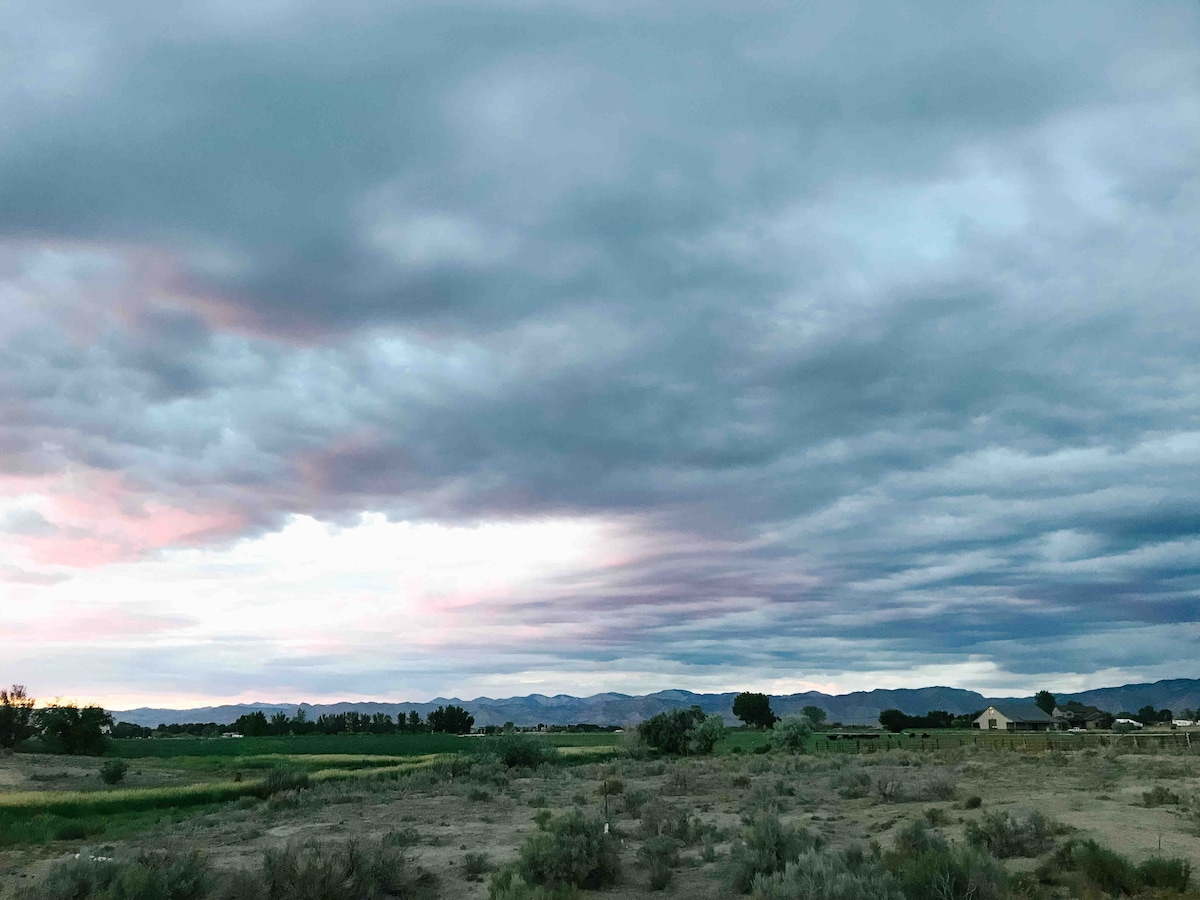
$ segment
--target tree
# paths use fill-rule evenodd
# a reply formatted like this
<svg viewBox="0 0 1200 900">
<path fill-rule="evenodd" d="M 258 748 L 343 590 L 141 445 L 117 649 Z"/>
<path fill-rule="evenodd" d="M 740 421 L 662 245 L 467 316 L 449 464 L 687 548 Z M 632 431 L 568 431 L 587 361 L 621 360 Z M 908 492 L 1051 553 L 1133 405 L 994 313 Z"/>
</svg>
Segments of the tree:
<svg viewBox="0 0 1200 900">
<path fill-rule="evenodd" d="M 74 704 L 55 704 L 37 712 L 34 717 L 44 744 L 49 751 L 74 755 L 102 755 L 107 745 L 108 737 L 105 730 L 113 725 L 113 719 L 103 708 L 96 706 L 79 707 Z"/>
<path fill-rule="evenodd" d="M 761 728 L 770 728 L 777 719 L 770 707 L 769 698 L 764 693 L 742 692 L 735 697 L 732 708 L 734 715 L 750 727 Z"/>
<path fill-rule="evenodd" d="M 1150 725 L 1155 724 L 1158 720 L 1158 711 L 1151 705 L 1147 705 L 1140 708 L 1135 718 L 1144 725 Z"/>
<path fill-rule="evenodd" d="M 882 726 L 892 733 L 897 733 L 908 727 L 909 717 L 900 710 L 896 709 L 889 709 L 882 711 L 879 715 L 879 721 Z"/>
<path fill-rule="evenodd" d="M 289 718 L 286 713 L 279 711 L 271 715 L 270 724 L 271 733 L 278 735 L 284 735 L 288 733 L 290 722 Z"/>
<path fill-rule="evenodd" d="M 1046 690 L 1041 690 L 1036 694 L 1034 699 L 1035 705 L 1048 715 L 1052 713 L 1057 704 L 1055 696 L 1050 692 Z"/>
<path fill-rule="evenodd" d="M 456 705 L 450 706 L 441 706 L 429 713 L 427 718 L 430 731 L 454 734 L 469 734 L 475 720 L 464 708 Z"/>
<path fill-rule="evenodd" d="M 723 717 L 718 714 L 712 714 L 690 729 L 688 736 L 688 748 L 690 753 L 694 755 L 706 755 L 711 754 L 716 743 L 724 737 L 725 729 Z"/>
<path fill-rule="evenodd" d="M 814 729 L 819 728 L 826 722 L 827 715 L 825 711 L 819 707 L 810 705 L 802 708 L 801 714 L 809 719 Z"/>
<path fill-rule="evenodd" d="M 692 731 L 706 719 L 705 714 L 698 705 L 685 709 L 675 709 L 662 712 L 640 723 L 637 728 L 638 735 L 650 747 L 662 753 L 673 755 L 686 755 L 690 749 Z"/>
<path fill-rule="evenodd" d="M 776 722 L 772 729 L 769 739 L 772 745 L 792 753 L 804 753 L 808 739 L 814 731 L 811 720 L 805 715 L 798 716 L 788 716 Z"/>
<path fill-rule="evenodd" d="M 34 734 L 32 723 L 34 698 L 28 696 L 25 687 L 21 685 L 13 685 L 11 690 L 0 689 L 0 749 L 10 749 Z"/>
<path fill-rule="evenodd" d="M 407 730 L 414 733 L 422 731 L 424 726 L 420 714 L 415 710 L 411 710 L 407 716 L 406 725 Z"/>
<path fill-rule="evenodd" d="M 242 715 L 233 723 L 235 731 L 248 737 L 258 737 L 270 734 L 271 727 L 264 713 L 260 710 L 252 713 Z"/>
</svg>

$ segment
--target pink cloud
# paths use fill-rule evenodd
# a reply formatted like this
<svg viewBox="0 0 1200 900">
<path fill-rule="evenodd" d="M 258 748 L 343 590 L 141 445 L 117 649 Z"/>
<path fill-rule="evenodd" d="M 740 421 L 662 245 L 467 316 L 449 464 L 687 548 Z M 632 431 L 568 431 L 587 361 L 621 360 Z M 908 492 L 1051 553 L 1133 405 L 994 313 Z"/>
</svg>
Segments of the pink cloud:
<svg viewBox="0 0 1200 900">
<path fill-rule="evenodd" d="M 144 492 L 119 474 L 88 470 L 74 470 L 58 475 L 0 480 L 0 497 L 34 496 L 39 502 L 43 516 L 58 530 L 50 535 L 13 536 L 12 542 L 24 548 L 30 560 L 36 564 L 86 568 L 137 558 L 152 551 L 174 546 L 191 546 L 212 538 L 235 534 L 245 521 L 241 514 L 226 510 L 189 510 Z"/>
</svg>

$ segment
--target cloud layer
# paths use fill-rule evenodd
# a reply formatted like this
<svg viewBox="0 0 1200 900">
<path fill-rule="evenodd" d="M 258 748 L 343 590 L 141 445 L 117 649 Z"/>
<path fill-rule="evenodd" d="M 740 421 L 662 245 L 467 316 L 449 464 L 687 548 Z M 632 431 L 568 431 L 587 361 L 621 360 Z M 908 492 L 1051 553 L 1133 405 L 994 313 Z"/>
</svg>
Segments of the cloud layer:
<svg viewBox="0 0 1200 900">
<path fill-rule="evenodd" d="M 1200 587 L 1200 264 L 1200 15 L 1193 4 L 1043 4 L 1033 11 L 961 7 L 640 5 L 578 3 L 254 4 L 9 5 L 0 15 L 0 429 L 0 636 L 20 646 L 7 679 L 98 698 L 420 696 L 488 691 L 897 685 L 938 680 L 998 691 L 1194 674 Z"/>
</svg>

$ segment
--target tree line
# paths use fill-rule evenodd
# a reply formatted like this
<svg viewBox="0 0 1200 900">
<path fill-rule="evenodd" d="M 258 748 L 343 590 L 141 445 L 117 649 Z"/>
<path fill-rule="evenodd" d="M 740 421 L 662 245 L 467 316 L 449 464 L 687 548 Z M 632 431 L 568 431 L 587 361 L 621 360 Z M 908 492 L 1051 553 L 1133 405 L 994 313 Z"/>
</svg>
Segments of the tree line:
<svg viewBox="0 0 1200 900">
<path fill-rule="evenodd" d="M 9 750 L 26 740 L 37 737 L 46 751 L 67 754 L 101 755 L 107 746 L 109 728 L 113 725 L 112 717 L 101 707 L 92 705 L 81 707 L 67 703 L 53 703 L 42 709 L 35 709 L 35 700 L 22 685 L 14 685 L 9 689 L 0 689 L 0 748 Z"/>
</svg>

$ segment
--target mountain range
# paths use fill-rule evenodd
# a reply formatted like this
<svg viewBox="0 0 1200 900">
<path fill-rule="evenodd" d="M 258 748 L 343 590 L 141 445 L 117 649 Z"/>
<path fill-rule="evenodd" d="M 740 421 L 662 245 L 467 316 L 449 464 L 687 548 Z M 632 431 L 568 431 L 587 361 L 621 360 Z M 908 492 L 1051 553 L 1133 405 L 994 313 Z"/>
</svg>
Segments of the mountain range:
<svg viewBox="0 0 1200 900">
<path fill-rule="evenodd" d="M 423 717 L 441 705 L 460 705 L 473 714 L 477 726 L 500 725 L 510 721 L 518 725 L 623 724 L 638 722 L 666 710 L 697 705 L 707 713 L 723 714 L 728 724 L 736 724 L 731 709 L 736 692 L 699 694 L 683 690 L 669 690 L 638 696 L 607 692 L 582 698 L 566 695 L 545 696 L 540 694 L 500 699 L 482 697 L 471 700 L 441 697 L 428 702 L 345 702 L 329 704 L 286 703 L 256 703 L 182 709 L 142 708 L 111 712 L 116 719 L 146 726 L 195 722 L 233 723 L 240 716 L 257 711 L 293 715 L 302 708 L 312 720 L 324 714 L 383 712 L 393 716 L 415 710 Z M 937 708 L 959 715 L 982 709 L 993 703 L 1032 702 L 1032 697 L 988 698 L 973 691 L 938 686 L 915 689 L 884 689 L 835 695 L 815 691 L 785 695 L 770 695 L 772 710 L 779 715 L 798 713 L 805 705 L 823 708 L 829 720 L 849 724 L 876 724 L 881 710 L 894 708 L 915 716 Z M 1114 713 L 1124 710 L 1135 711 L 1146 705 L 1177 710 L 1200 706 L 1200 679 L 1176 679 L 1055 695 L 1060 703 L 1075 700 Z"/>
</svg>

